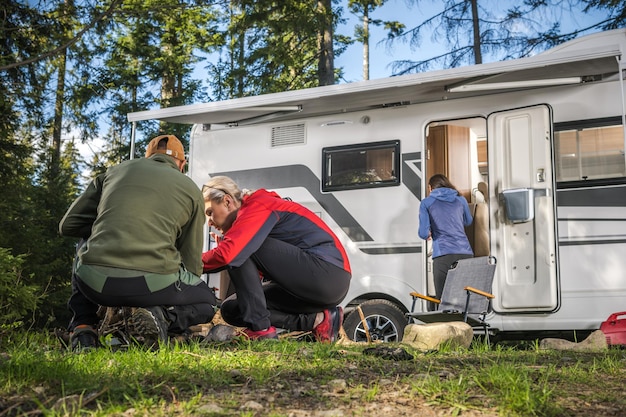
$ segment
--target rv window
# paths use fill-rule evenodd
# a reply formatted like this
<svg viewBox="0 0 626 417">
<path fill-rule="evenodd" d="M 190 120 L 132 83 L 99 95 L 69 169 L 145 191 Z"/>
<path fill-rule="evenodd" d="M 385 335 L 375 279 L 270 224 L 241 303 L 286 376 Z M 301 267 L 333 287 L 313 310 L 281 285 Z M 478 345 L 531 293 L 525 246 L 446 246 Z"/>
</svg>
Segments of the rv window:
<svg viewBox="0 0 626 417">
<path fill-rule="evenodd" d="M 324 148 L 322 152 L 323 160 L 322 191 L 333 191 L 395 185 L 399 185 L 400 153 L 400 142 L 396 140 L 381 142 Z"/>
<path fill-rule="evenodd" d="M 557 181 L 561 182 L 621 177 L 626 176 L 624 152 L 624 144 L 623 127 L 619 125 L 606 126 L 563 130 L 555 132 L 556 165 Z"/>
</svg>

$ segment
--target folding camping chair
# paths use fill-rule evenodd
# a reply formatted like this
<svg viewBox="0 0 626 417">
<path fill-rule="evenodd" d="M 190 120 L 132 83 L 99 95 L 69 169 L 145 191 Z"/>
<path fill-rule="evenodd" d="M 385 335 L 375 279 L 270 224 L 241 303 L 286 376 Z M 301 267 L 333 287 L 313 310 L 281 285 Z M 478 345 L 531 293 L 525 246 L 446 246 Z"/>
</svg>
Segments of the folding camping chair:
<svg viewBox="0 0 626 417">
<path fill-rule="evenodd" d="M 489 342 L 488 323 L 484 320 L 491 307 L 491 300 L 495 297 L 492 293 L 492 284 L 496 266 L 496 258 L 491 256 L 483 256 L 474 258 L 463 259 L 456 262 L 448 273 L 443 290 L 441 300 L 415 292 L 410 293 L 413 299 L 411 312 L 406 314 L 410 323 L 416 320 L 426 323 L 461 321 L 468 323 L 473 329 L 481 327 L 484 332 L 487 342 Z M 416 303 L 418 299 L 430 301 L 438 305 L 438 310 L 425 312 L 414 312 Z"/>
</svg>

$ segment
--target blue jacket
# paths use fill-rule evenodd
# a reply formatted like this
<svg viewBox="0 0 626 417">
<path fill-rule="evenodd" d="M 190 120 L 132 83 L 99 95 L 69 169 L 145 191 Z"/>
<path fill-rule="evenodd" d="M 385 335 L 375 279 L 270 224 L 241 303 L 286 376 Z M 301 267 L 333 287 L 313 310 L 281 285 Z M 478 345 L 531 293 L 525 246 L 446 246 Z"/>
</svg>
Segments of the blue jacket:
<svg viewBox="0 0 626 417">
<path fill-rule="evenodd" d="M 473 220 L 466 199 L 458 195 L 456 190 L 448 188 L 435 188 L 428 197 L 421 201 L 419 212 L 419 226 L 418 233 L 420 238 L 427 239 L 430 231 L 433 242 L 433 258 L 451 254 L 474 254 L 464 229 L 465 226 L 469 226 Z"/>
</svg>

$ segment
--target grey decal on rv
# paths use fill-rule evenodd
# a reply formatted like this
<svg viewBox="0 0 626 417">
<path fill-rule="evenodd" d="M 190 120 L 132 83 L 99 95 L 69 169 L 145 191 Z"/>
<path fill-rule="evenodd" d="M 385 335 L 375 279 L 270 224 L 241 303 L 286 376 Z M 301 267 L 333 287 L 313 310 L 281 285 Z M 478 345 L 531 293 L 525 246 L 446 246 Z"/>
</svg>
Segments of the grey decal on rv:
<svg viewBox="0 0 626 417">
<path fill-rule="evenodd" d="M 559 243 L 560 246 L 575 246 L 598 245 L 603 245 L 622 244 L 626 243 L 626 239 L 617 239 L 601 238 L 603 239 L 589 240 L 584 240 L 570 241 L 560 240 Z"/>
<path fill-rule="evenodd" d="M 363 252 L 370 255 L 395 254 L 420 253 L 422 252 L 422 248 L 415 246 L 409 246 L 407 247 L 393 247 L 371 248 L 358 248 Z"/>
<path fill-rule="evenodd" d="M 309 168 L 303 165 L 288 165 L 290 166 L 273 167 L 217 173 L 211 173 L 210 176 L 221 175 L 226 175 L 247 188 L 265 188 L 274 189 L 278 188 L 299 187 L 305 188 L 328 213 L 349 237 L 353 241 L 358 242 L 373 241 L 373 239 L 344 207 L 332 194 L 322 194 L 320 181 Z"/>
<path fill-rule="evenodd" d="M 402 183 L 407 187 L 409 191 L 417 197 L 417 199 L 421 201 L 421 185 L 422 167 L 421 152 L 410 153 L 402 154 L 403 171 L 402 172 Z"/>
<path fill-rule="evenodd" d="M 621 244 L 626 243 L 625 235 L 619 231 L 625 230 L 622 225 L 626 224 L 626 218 L 610 217 L 601 215 L 602 211 L 594 210 L 594 213 L 598 213 L 598 217 L 575 217 L 570 215 L 566 217 L 559 217 L 558 222 L 565 224 L 564 229 L 568 230 L 574 224 L 584 224 L 588 227 L 577 227 L 576 230 L 609 230 L 615 234 L 580 234 L 574 237 L 560 237 L 559 246 L 575 246 Z M 591 188 L 586 187 L 577 189 L 565 189 L 557 191 L 557 207 L 591 207 L 595 208 L 610 207 L 626 207 L 626 186 L 621 185 Z M 602 223 L 611 225 L 606 227 L 601 227 Z"/>
<path fill-rule="evenodd" d="M 557 206 L 606 207 L 626 207 L 626 186 L 616 186 L 588 188 L 557 190 Z"/>
</svg>

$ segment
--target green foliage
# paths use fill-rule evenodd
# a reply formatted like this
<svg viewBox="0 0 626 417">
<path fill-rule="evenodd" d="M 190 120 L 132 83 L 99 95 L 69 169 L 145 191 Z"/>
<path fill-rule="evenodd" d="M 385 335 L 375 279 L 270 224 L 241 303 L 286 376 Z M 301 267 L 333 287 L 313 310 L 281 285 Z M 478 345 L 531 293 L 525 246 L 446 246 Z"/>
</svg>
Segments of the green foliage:
<svg viewBox="0 0 626 417">
<path fill-rule="evenodd" d="M 0 133 L 13 132 L 17 131 L 21 125 L 31 120 L 36 120 L 42 118 L 42 107 L 45 97 L 42 90 L 38 85 L 47 83 L 49 73 L 38 57 L 48 48 L 49 34 L 57 31 L 56 22 L 43 14 L 36 6 L 32 7 L 29 2 L 8 0 L 2 2 L 0 17 Z"/>
<path fill-rule="evenodd" d="M 41 295 L 37 286 L 28 284 L 32 277 L 24 277 L 22 266 L 27 256 L 21 255 L 14 257 L 9 249 L 0 247 L 0 335 L 8 330 L 13 330 L 21 324 L 28 315 L 34 312 L 41 300 Z"/>
<path fill-rule="evenodd" d="M 325 9 L 316 7 L 316 2 L 306 2 L 291 0 L 278 2 L 267 0 L 241 0 L 231 2 L 231 8 L 223 17 L 226 30 L 223 36 L 227 39 L 226 56 L 210 68 L 215 81 L 211 83 L 217 99 L 224 99 L 306 88 L 320 85 L 319 79 L 320 61 L 323 57 L 320 48 L 320 37 L 329 24 L 333 30 L 341 20 L 341 10 L 332 11 L 332 22 L 328 22 L 329 18 Z M 348 39 L 334 35 L 334 43 L 335 57 L 343 51 Z"/>
<path fill-rule="evenodd" d="M 71 142 L 66 144 L 60 159 L 59 166 L 55 169 L 52 164 L 41 165 L 38 170 L 37 181 L 37 186 L 34 192 L 35 198 L 40 204 L 41 208 L 31 223 L 31 227 L 37 231 L 37 237 L 32 240 L 29 261 L 29 269 L 36 277 L 35 282 L 46 292 L 49 302 L 39 309 L 35 318 L 38 324 L 48 324 L 53 321 L 56 326 L 61 324 L 55 321 L 62 320 L 64 325 L 69 319 L 67 309 L 65 305 L 71 290 L 70 283 L 71 266 L 75 250 L 75 240 L 61 237 L 58 231 L 58 224 L 67 209 L 80 190 L 80 182 L 78 176 L 78 165 L 80 158 L 75 145 Z"/>
<path fill-rule="evenodd" d="M 92 59 L 82 74 L 81 87 L 77 90 L 85 99 L 82 107 L 100 107 L 107 116 L 110 129 L 102 137 L 107 145 L 99 159 L 91 164 L 95 175 L 107 167 L 128 158 L 129 148 L 130 125 L 125 117 L 127 113 L 154 107 L 165 107 L 189 104 L 207 98 L 199 80 L 192 79 L 191 75 L 202 56 L 215 50 L 222 41 L 221 35 L 217 30 L 216 12 L 220 9 L 210 3 L 170 0 L 136 0 L 120 3 L 111 18 L 98 24 L 86 43 L 86 50 Z M 155 126 L 151 123 L 138 125 L 138 129 L 146 140 L 166 130 L 182 138 L 190 131 L 188 126 Z M 142 156 L 142 150 L 138 149 L 134 156 Z"/>
</svg>

